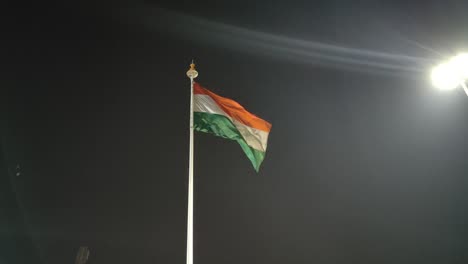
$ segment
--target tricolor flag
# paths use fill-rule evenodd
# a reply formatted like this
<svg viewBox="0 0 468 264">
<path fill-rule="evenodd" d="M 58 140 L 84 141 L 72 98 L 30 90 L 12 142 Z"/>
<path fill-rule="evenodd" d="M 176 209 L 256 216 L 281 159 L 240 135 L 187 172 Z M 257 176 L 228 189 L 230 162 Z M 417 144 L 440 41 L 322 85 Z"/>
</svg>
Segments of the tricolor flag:
<svg viewBox="0 0 468 264">
<path fill-rule="evenodd" d="M 250 113 L 239 104 L 233 100 L 217 95 L 194 82 L 193 85 L 193 94 L 194 128 L 195 130 L 216 135 L 217 136 L 237 141 L 251 162 L 257 173 L 264 158 L 267 147 L 268 136 L 271 129 L 271 124 L 264 120 Z"/>
</svg>

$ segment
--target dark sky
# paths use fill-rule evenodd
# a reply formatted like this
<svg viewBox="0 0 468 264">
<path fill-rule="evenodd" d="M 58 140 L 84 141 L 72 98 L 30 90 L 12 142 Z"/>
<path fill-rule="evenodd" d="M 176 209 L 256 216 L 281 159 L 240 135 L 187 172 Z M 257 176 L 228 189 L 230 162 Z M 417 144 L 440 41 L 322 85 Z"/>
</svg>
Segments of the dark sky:
<svg viewBox="0 0 468 264">
<path fill-rule="evenodd" d="M 184 75 L 192 58 L 196 60 L 200 83 L 215 92 L 238 101 L 249 110 L 273 124 L 266 158 L 259 174 L 255 172 L 237 144 L 205 134 L 195 134 L 195 263 L 213 264 L 312 263 L 328 264 L 369 263 L 468 263 L 468 140 L 468 98 L 460 91 L 444 93 L 433 90 L 429 80 L 429 71 L 433 63 L 459 51 L 467 50 L 468 2 L 350 1 L 327 0 L 298 3 L 287 1 L 189 1 L 185 3 L 137 1 L 71 3 L 58 5 L 41 2 L 33 5 L 23 2 L 3 9 L 1 101 L 2 122 L 1 189 L 2 198 L 0 263 L 73 263 L 77 248 L 83 244 L 91 249 L 89 264 L 148 263 L 185 263 L 189 101 L 189 79 Z"/>
</svg>

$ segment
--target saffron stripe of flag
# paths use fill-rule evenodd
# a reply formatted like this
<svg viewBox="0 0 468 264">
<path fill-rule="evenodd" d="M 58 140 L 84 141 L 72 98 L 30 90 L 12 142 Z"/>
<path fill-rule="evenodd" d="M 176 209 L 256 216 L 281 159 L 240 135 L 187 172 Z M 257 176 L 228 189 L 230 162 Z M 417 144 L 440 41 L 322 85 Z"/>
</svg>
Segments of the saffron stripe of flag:
<svg viewBox="0 0 468 264">
<path fill-rule="evenodd" d="M 233 100 L 219 96 L 208 90 L 202 87 L 198 83 L 194 83 L 193 107 L 194 115 L 194 129 L 198 131 L 213 134 L 217 136 L 237 141 L 253 165 L 257 172 L 264 158 L 267 147 L 268 136 L 271 129 L 271 124 L 264 120 L 250 113 L 239 104 Z"/>
</svg>

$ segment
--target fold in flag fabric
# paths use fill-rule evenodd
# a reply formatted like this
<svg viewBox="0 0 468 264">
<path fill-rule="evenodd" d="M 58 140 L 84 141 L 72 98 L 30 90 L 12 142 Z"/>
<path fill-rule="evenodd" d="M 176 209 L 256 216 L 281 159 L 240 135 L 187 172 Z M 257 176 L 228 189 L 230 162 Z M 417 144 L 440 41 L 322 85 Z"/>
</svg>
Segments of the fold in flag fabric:
<svg viewBox="0 0 468 264">
<path fill-rule="evenodd" d="M 197 83 L 194 82 L 193 87 L 194 92 L 193 97 L 194 125 L 195 130 L 216 135 L 217 136 L 237 141 L 251 162 L 257 173 L 264 158 L 267 147 L 268 136 L 271 129 L 271 124 L 264 120 L 252 114 L 246 110 L 238 103 L 230 99 L 222 97 L 202 87 Z"/>
</svg>

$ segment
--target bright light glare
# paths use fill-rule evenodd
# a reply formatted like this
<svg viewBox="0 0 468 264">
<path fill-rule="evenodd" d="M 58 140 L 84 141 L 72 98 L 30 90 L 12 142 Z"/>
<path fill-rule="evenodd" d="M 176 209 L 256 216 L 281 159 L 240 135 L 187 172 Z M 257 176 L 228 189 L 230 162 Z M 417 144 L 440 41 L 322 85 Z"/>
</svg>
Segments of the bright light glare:
<svg viewBox="0 0 468 264">
<path fill-rule="evenodd" d="M 460 78 L 455 74 L 454 73 L 453 69 L 449 63 L 443 63 L 433 68 L 431 77 L 433 85 L 437 88 L 443 90 L 451 90 L 456 88 L 460 83 Z"/>
<path fill-rule="evenodd" d="M 449 63 L 452 65 L 455 74 L 460 77 L 460 82 L 468 77 L 468 53 L 462 53 L 452 58 Z"/>
<path fill-rule="evenodd" d="M 451 90 L 457 88 L 464 80 L 468 78 L 468 53 L 461 53 L 448 61 L 437 66 L 432 70 L 431 78 L 434 86 L 442 90 Z"/>
</svg>

